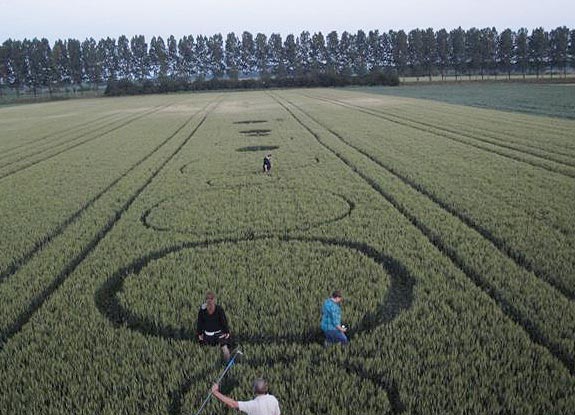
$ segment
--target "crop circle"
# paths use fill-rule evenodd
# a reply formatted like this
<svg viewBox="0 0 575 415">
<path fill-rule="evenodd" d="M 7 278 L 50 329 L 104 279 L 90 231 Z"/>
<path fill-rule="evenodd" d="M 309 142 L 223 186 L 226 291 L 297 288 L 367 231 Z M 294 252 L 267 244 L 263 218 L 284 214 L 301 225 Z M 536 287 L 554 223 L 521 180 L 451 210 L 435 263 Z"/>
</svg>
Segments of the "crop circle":
<svg viewBox="0 0 575 415">
<path fill-rule="evenodd" d="M 362 408 L 362 413 L 379 414 L 387 414 L 396 413 L 385 393 L 383 393 L 381 384 L 363 376 L 362 371 L 348 370 L 340 365 L 337 358 L 317 345 L 304 348 L 288 349 L 275 345 L 268 345 L 249 349 L 249 356 L 239 356 L 239 368 L 231 372 L 222 382 L 223 391 L 233 396 L 250 396 L 253 392 L 251 386 L 254 379 L 261 377 L 263 371 L 271 389 L 271 393 L 279 398 L 282 412 L 293 414 L 307 414 L 314 413 L 323 414 L 354 415 L 358 413 L 358 408 Z M 176 404 L 181 409 L 180 413 L 194 413 L 205 396 L 205 389 L 195 388 L 191 391 L 184 387 L 177 395 L 184 398 Z M 221 409 L 223 405 L 213 402 L 206 407 L 208 414 Z M 205 375 L 189 379 L 195 384 L 205 382 Z M 305 396 L 307 399 L 283 400 L 288 396 Z M 314 387 L 310 388 L 308 382 L 302 382 L 302 379 L 313 379 Z"/>
<path fill-rule="evenodd" d="M 231 188 L 208 190 L 187 193 L 163 201 L 143 213 L 142 220 L 147 227 L 160 231 L 174 231 L 208 237 L 226 237 L 249 238 L 274 234 L 295 230 L 302 230 L 341 219 L 349 215 L 353 208 L 353 203 L 338 195 L 328 192 L 309 189 L 263 186 L 239 186 Z"/>
<path fill-rule="evenodd" d="M 150 261 L 139 270 L 123 276 L 123 280 L 109 293 L 117 307 L 116 314 L 121 314 L 132 327 L 149 334 L 175 338 L 194 338 L 195 319 L 205 291 L 213 290 L 227 313 L 233 330 L 242 341 L 272 343 L 280 341 L 305 342 L 317 340 L 320 336 L 319 326 L 321 304 L 336 287 L 342 289 L 348 298 L 344 305 L 346 323 L 359 329 L 366 322 L 366 310 L 374 312 L 386 296 L 390 283 L 390 276 L 381 265 L 361 252 L 346 247 L 310 241 L 286 241 L 275 239 L 216 244 L 180 250 Z"/>
</svg>

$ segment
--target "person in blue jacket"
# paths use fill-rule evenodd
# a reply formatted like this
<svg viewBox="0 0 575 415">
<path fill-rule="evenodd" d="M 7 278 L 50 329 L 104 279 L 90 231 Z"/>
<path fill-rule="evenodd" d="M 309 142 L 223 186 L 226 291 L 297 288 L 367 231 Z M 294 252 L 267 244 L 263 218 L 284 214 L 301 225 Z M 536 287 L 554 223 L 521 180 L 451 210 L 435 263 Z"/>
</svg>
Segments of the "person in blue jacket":
<svg viewBox="0 0 575 415">
<path fill-rule="evenodd" d="M 341 305 L 343 298 L 341 291 L 337 290 L 332 293 L 332 296 L 324 301 L 322 311 L 321 328 L 325 335 L 326 345 L 337 343 L 346 345 L 350 342 L 345 334 L 347 330 L 345 326 L 341 324 Z"/>
</svg>

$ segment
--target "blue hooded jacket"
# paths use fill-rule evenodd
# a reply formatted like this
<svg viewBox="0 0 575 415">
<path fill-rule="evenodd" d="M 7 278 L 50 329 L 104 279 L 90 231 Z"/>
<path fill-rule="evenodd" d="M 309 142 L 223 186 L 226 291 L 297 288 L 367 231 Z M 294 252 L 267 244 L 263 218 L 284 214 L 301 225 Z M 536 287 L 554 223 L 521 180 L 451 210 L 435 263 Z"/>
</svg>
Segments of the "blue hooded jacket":
<svg viewBox="0 0 575 415">
<path fill-rule="evenodd" d="M 339 304 L 335 302 L 332 298 L 329 298 L 324 301 L 322 311 L 321 329 L 325 332 L 328 331 L 337 330 L 336 326 L 341 325 L 341 308 Z"/>
</svg>

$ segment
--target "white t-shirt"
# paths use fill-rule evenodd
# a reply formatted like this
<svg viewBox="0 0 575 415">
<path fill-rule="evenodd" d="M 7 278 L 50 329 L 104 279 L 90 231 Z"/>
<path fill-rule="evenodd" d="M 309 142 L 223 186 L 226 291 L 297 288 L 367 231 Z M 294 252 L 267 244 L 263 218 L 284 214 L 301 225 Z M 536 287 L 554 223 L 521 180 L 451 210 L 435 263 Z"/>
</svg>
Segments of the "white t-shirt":
<svg viewBox="0 0 575 415">
<path fill-rule="evenodd" d="M 248 414 L 249 415 L 280 415 L 280 410 L 278 400 L 272 395 L 267 394 L 263 395 L 259 395 L 254 399 L 250 401 L 238 401 L 239 410 Z"/>
</svg>

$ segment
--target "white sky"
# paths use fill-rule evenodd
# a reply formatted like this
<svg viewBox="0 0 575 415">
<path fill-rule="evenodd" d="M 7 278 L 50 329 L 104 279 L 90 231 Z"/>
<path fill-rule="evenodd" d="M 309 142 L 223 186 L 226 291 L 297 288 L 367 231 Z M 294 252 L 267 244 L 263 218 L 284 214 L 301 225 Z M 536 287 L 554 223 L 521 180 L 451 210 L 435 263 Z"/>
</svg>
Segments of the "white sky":
<svg viewBox="0 0 575 415">
<path fill-rule="evenodd" d="M 123 34 L 129 37 L 141 34 L 148 40 L 153 36 L 167 37 L 172 34 L 178 39 L 185 35 L 206 35 L 234 33 L 238 35 L 247 30 L 254 35 L 260 32 L 268 36 L 273 33 L 298 35 L 304 30 L 326 34 L 333 30 L 355 32 L 359 29 L 384 31 L 402 29 L 406 31 L 416 28 L 452 29 L 460 26 L 466 29 L 473 27 L 495 27 L 500 31 L 506 28 L 516 30 L 522 27 L 532 29 L 541 26 L 548 30 L 564 25 L 575 29 L 575 0 L 339 0 L 289 0 L 285 1 L 263 0 L 153 0 L 0 0 L 0 43 L 7 39 L 46 38 L 50 41 L 71 38 L 82 40 L 92 37 L 97 40 L 109 36 L 116 39 Z"/>
</svg>

